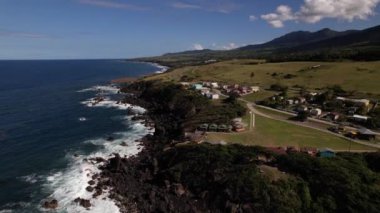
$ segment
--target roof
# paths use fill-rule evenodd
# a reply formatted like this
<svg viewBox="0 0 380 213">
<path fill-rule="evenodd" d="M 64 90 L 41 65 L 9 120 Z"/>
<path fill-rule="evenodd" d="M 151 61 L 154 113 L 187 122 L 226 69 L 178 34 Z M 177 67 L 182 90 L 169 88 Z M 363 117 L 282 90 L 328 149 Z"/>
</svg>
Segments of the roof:
<svg viewBox="0 0 380 213">
<path fill-rule="evenodd" d="M 364 116 L 355 114 L 354 116 L 353 114 L 353 118 L 361 119 L 366 120 L 370 117 L 366 116 Z"/>
<path fill-rule="evenodd" d="M 363 135 L 376 135 L 376 133 L 368 129 L 362 128 L 363 129 L 359 129 L 359 133 Z"/>
</svg>

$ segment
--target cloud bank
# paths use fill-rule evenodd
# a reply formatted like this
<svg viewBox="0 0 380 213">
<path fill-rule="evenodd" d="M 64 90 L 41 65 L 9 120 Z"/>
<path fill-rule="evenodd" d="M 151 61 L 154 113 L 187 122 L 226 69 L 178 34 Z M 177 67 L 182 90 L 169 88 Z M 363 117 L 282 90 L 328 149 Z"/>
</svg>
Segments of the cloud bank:
<svg viewBox="0 0 380 213">
<path fill-rule="evenodd" d="M 280 28 L 284 26 L 284 22 L 289 21 L 303 22 L 310 23 L 316 23 L 326 18 L 332 18 L 349 21 L 352 21 L 356 19 L 364 20 L 373 15 L 374 15 L 374 10 L 378 4 L 379 4 L 380 0 L 304 0 L 303 4 L 297 12 L 293 12 L 291 8 L 286 5 L 282 5 L 278 6 L 275 12 L 267 14 L 261 15 L 261 18 L 266 21 L 271 25 L 276 28 Z"/>
<path fill-rule="evenodd" d="M 193 44 L 193 49 L 196 50 L 204 50 L 204 48 L 201 44 L 197 43 L 195 44 Z"/>
</svg>

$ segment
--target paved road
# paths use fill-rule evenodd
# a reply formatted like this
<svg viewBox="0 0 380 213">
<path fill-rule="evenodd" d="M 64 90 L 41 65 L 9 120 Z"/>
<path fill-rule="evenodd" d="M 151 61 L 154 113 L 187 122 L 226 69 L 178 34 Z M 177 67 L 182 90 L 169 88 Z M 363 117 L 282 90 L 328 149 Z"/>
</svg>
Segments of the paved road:
<svg viewBox="0 0 380 213">
<path fill-rule="evenodd" d="M 372 147 L 380 149 L 380 145 L 361 141 L 348 138 L 340 134 L 335 133 L 328 130 L 317 125 L 312 123 L 313 121 L 314 122 L 326 125 L 331 125 L 329 126 L 337 125 L 335 124 L 330 122 L 324 121 L 318 119 L 310 118 L 308 119 L 312 122 L 300 122 L 288 120 L 289 119 L 275 117 L 271 115 L 264 113 L 261 111 L 257 110 L 256 104 L 240 98 L 239 100 L 245 102 L 250 111 L 257 115 L 271 119 L 284 122 L 295 125 L 313 129 L 319 131 L 339 137 L 349 141 L 352 142 Z M 262 106 L 258 106 L 275 112 L 277 112 L 282 113 L 291 116 L 295 116 L 296 114 L 275 109 L 268 107 Z M 218 90 L 214 90 L 221 96 L 228 97 L 228 96 L 223 94 Z M 351 151 L 355 152 L 358 150 L 352 150 Z"/>
</svg>

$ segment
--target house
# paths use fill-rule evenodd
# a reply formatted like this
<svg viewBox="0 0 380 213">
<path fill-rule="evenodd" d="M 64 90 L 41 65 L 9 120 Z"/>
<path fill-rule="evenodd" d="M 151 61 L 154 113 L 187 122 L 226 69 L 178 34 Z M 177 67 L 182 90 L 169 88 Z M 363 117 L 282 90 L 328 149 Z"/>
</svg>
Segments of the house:
<svg viewBox="0 0 380 213">
<path fill-rule="evenodd" d="M 209 125 L 207 124 L 202 124 L 197 128 L 201 131 L 202 131 L 206 132 L 208 129 Z"/>
<path fill-rule="evenodd" d="M 298 112 L 305 112 L 309 109 L 305 106 L 298 106 L 296 110 Z"/>
<path fill-rule="evenodd" d="M 349 102 L 354 103 L 359 105 L 363 105 L 367 107 L 369 106 L 370 102 L 370 100 L 366 99 L 353 99 L 342 97 L 338 97 L 335 99 L 340 100 L 345 102 Z"/>
<path fill-rule="evenodd" d="M 260 91 L 260 87 L 258 86 L 251 86 L 251 91 L 254 92 L 259 92 Z"/>
<path fill-rule="evenodd" d="M 357 122 L 361 122 L 363 123 L 367 122 L 367 120 L 371 117 L 365 116 L 355 114 L 350 118 L 353 120 Z"/>
<path fill-rule="evenodd" d="M 213 100 L 216 100 L 220 98 L 219 94 L 213 93 L 209 93 L 205 94 L 206 97 Z"/>
<path fill-rule="evenodd" d="M 240 124 L 234 124 L 233 126 L 233 130 L 237 132 L 241 132 L 246 130 L 245 129 L 244 125 Z"/>
<path fill-rule="evenodd" d="M 220 87 L 219 86 L 217 82 L 212 82 L 211 85 L 211 87 L 216 88 Z"/>
<path fill-rule="evenodd" d="M 196 90 L 200 90 L 203 89 L 203 85 L 201 84 L 194 84 L 193 83 L 192 88 Z"/>
<path fill-rule="evenodd" d="M 368 140 L 375 140 L 376 138 L 376 133 L 368 129 L 362 128 L 363 129 L 359 129 L 358 133 L 358 137 L 359 139 Z"/>
<path fill-rule="evenodd" d="M 303 97 L 299 97 L 296 99 L 300 102 L 298 103 L 305 103 L 306 101 L 307 100 Z"/>
<path fill-rule="evenodd" d="M 210 124 L 208 128 L 209 131 L 212 132 L 216 132 L 218 129 L 218 125 L 216 124 Z"/>
<path fill-rule="evenodd" d="M 332 112 L 327 114 L 324 116 L 324 117 L 329 120 L 334 121 L 338 120 L 340 116 L 338 115 L 340 114 Z"/>
<path fill-rule="evenodd" d="M 202 89 L 199 89 L 202 95 L 208 95 L 210 93 L 210 89 L 208 88 L 203 87 Z"/>
<path fill-rule="evenodd" d="M 188 82 L 180 82 L 181 85 L 186 87 L 190 86 L 190 83 Z"/>
<path fill-rule="evenodd" d="M 288 99 L 287 101 L 286 99 L 286 103 L 289 105 L 293 105 L 294 104 L 294 100 L 292 99 Z"/>
<path fill-rule="evenodd" d="M 316 156 L 316 155 L 318 151 L 316 148 L 310 147 L 302 147 L 300 150 L 300 152 L 307 154 L 311 156 Z"/>
<path fill-rule="evenodd" d="M 321 149 L 319 150 L 317 155 L 320 157 L 325 158 L 335 157 L 335 151 L 331 150 L 333 149 L 326 148 Z"/>
<path fill-rule="evenodd" d="M 223 124 L 221 125 L 219 125 L 218 128 L 218 132 L 228 132 L 229 128 L 227 125 Z"/>
<path fill-rule="evenodd" d="M 320 116 L 322 114 L 322 110 L 318 108 L 314 108 L 310 110 L 310 114 L 314 116 Z"/>
</svg>

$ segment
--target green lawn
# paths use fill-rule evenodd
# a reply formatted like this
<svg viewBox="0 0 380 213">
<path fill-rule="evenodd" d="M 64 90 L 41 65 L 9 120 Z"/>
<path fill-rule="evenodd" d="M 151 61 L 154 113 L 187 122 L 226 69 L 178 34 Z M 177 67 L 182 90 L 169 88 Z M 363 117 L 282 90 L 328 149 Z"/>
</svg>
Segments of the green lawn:
<svg viewBox="0 0 380 213">
<path fill-rule="evenodd" d="M 322 148 L 327 147 L 337 150 L 348 150 L 350 141 L 329 134 L 308 128 L 294 125 L 279 121 L 277 121 L 259 116 L 256 116 L 256 126 L 252 131 L 248 131 L 241 133 L 233 133 L 229 134 L 217 133 L 208 133 L 207 140 L 212 141 L 224 141 L 228 143 L 237 143 L 247 145 L 276 146 L 289 146 Z M 373 148 L 359 144 L 352 143 L 351 150 L 375 150 Z"/>
<path fill-rule="evenodd" d="M 380 76 L 380 61 L 370 62 L 295 62 L 269 63 L 254 65 L 250 63 L 250 60 L 234 60 L 230 61 L 226 61 L 213 64 L 198 66 L 183 67 L 164 74 L 153 76 L 146 79 L 155 79 L 179 81 L 181 77 L 185 75 L 195 80 L 193 81 L 208 80 L 229 83 L 236 83 L 252 85 L 258 85 L 264 88 L 268 88 L 271 84 L 278 83 L 284 84 L 290 86 L 301 85 L 310 89 L 314 89 L 336 84 L 340 85 L 347 90 L 354 90 L 366 93 L 380 94 L 380 86 L 379 82 Z M 288 73 L 295 76 L 289 79 L 285 78 Z M 308 69 L 316 64 L 321 66 L 314 69 Z M 252 72 L 254 73 L 254 77 L 250 78 Z"/>
</svg>

